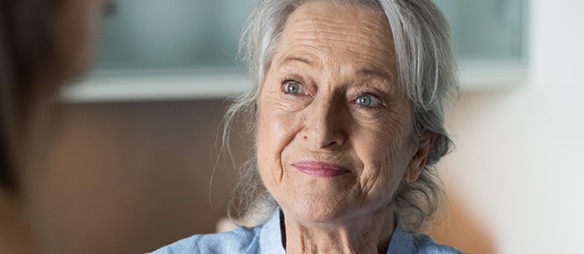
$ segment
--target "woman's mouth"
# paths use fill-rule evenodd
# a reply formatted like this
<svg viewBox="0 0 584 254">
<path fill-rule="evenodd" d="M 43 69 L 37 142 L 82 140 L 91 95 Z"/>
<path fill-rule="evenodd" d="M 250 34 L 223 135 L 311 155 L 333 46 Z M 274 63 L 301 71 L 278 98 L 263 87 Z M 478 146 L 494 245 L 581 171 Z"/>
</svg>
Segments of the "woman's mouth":
<svg viewBox="0 0 584 254">
<path fill-rule="evenodd" d="M 299 162 L 291 164 L 294 167 L 299 171 L 305 174 L 318 177 L 334 177 L 342 175 L 351 172 L 347 168 L 334 164 L 327 163 L 315 161 L 307 161 L 303 162 Z"/>
</svg>

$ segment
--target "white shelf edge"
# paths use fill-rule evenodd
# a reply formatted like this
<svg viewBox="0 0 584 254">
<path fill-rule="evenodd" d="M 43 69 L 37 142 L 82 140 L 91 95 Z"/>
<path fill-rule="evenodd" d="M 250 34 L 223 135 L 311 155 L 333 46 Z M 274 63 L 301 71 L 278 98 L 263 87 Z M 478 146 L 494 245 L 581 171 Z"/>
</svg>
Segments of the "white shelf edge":
<svg viewBox="0 0 584 254">
<path fill-rule="evenodd" d="M 516 60 L 494 60 L 492 61 L 463 61 L 459 62 L 460 78 L 460 82 L 462 90 L 467 91 L 477 91 L 499 89 L 514 87 L 524 84 L 526 79 L 527 68 L 524 62 Z"/>
<path fill-rule="evenodd" d="M 174 100 L 189 99 L 223 99 L 241 94 L 246 89 L 251 85 L 249 79 L 242 74 L 235 71 L 212 71 L 204 73 L 200 71 L 181 71 L 179 72 L 168 72 L 160 74 L 139 74 L 131 75 L 125 74 L 95 75 L 63 90 L 62 99 L 67 102 L 74 103 L 107 102 L 142 101 Z M 460 62 L 460 81 L 463 91 L 469 91 L 498 89 L 517 86 L 525 83 L 526 73 L 526 65 L 518 61 L 479 61 L 475 62 L 464 61 Z"/>
<path fill-rule="evenodd" d="M 64 89 L 61 95 L 62 99 L 66 102 L 74 103 L 97 102 L 142 101 L 167 100 L 196 99 L 212 99 L 225 98 L 239 95 L 251 84 L 245 76 L 234 71 L 230 72 L 212 72 L 206 73 L 181 71 L 183 72 L 173 72 L 154 74 L 132 74 L 134 75 L 123 74 L 107 75 L 103 74 L 90 77 Z"/>
</svg>

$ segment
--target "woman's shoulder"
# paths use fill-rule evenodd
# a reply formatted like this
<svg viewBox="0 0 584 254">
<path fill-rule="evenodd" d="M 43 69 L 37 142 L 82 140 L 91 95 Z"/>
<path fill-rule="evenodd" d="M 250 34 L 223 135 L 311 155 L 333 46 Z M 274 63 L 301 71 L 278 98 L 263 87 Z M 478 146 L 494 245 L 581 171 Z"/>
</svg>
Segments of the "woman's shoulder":
<svg viewBox="0 0 584 254">
<path fill-rule="evenodd" d="M 151 252 L 155 254 L 195 253 L 254 253 L 256 248 L 258 248 L 258 228 L 251 228 L 239 227 L 231 231 L 212 234 L 205 234 L 195 235 L 178 241 Z"/>
<path fill-rule="evenodd" d="M 152 252 L 154 254 L 196 253 L 271 253 L 285 253 L 281 244 L 280 223 L 279 209 L 264 223 L 252 228 L 238 227 L 231 231 L 221 233 L 196 235 L 183 239 Z"/>
<path fill-rule="evenodd" d="M 455 248 L 445 245 L 437 243 L 434 239 L 427 235 L 415 232 L 411 232 L 407 230 L 403 227 L 398 225 L 395 229 L 392 236 L 388 250 L 388 254 L 398 253 L 419 254 L 456 254 L 463 253 Z"/>
<path fill-rule="evenodd" d="M 423 234 L 414 234 L 413 237 L 414 245 L 418 253 L 426 254 L 462 254 L 462 252 L 451 246 L 441 244 L 434 241 L 434 239 L 427 235 Z"/>
</svg>

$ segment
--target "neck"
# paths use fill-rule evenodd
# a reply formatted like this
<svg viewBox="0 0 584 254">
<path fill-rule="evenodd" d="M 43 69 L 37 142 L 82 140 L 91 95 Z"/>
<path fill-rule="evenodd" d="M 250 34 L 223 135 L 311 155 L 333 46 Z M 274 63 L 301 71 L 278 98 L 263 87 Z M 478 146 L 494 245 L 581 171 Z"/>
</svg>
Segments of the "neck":
<svg viewBox="0 0 584 254">
<path fill-rule="evenodd" d="M 290 218 L 285 218 L 284 222 L 285 230 L 285 240 L 287 253 L 386 253 L 394 228 L 395 223 L 392 214 L 385 211 L 382 211 L 377 214 L 370 216 L 353 217 L 340 222 L 328 223 L 302 223 Z"/>
</svg>

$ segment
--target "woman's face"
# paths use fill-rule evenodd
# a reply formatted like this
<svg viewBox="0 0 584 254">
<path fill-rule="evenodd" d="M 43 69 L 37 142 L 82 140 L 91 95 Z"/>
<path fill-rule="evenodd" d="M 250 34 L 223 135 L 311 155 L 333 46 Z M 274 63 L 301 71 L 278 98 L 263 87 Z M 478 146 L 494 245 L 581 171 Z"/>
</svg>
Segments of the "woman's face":
<svg viewBox="0 0 584 254">
<path fill-rule="evenodd" d="M 413 128 L 412 107 L 398 83 L 395 58 L 389 24 L 381 13 L 367 9 L 321 2 L 310 2 L 299 7 L 288 19 L 270 67 L 262 84 L 259 105 L 259 123 L 257 143 L 259 172 L 265 185 L 284 211 L 287 217 L 313 222 L 330 222 L 336 220 L 345 220 L 385 210 L 400 182 L 405 178 L 411 182 L 418 177 L 420 161 L 425 157 L 412 143 Z"/>
</svg>

